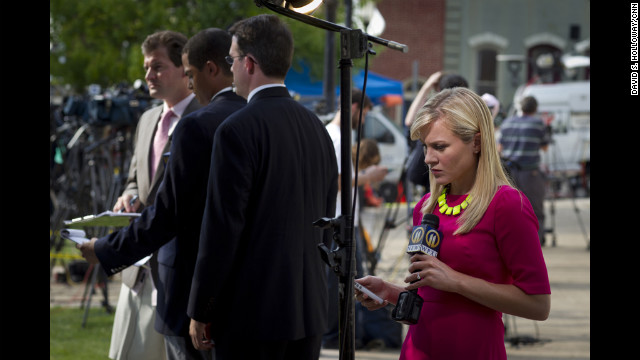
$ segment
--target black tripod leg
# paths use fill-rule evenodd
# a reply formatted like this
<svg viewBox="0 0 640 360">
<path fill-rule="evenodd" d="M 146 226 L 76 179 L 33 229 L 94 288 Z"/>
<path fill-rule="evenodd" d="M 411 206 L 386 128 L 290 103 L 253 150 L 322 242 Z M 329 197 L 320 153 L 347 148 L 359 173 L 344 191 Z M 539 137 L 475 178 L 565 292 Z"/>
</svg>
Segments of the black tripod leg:
<svg viewBox="0 0 640 360">
<path fill-rule="evenodd" d="M 552 217 L 551 220 L 552 225 L 550 230 L 552 235 L 552 247 L 556 247 L 556 243 L 555 224 L 555 200 L 553 197 L 551 200 L 551 208 L 550 212 Z"/>
<path fill-rule="evenodd" d="M 581 217 L 580 212 L 575 199 L 575 196 L 573 196 L 572 199 L 575 213 L 582 232 L 585 238 L 585 240 L 587 244 L 586 250 L 590 252 L 590 240 L 587 233 Z"/>
<path fill-rule="evenodd" d="M 113 307 L 109 304 L 108 287 L 108 278 L 106 274 L 102 268 L 99 268 L 100 271 L 98 275 L 99 277 L 99 283 L 102 282 L 103 286 L 102 291 L 104 298 L 102 305 L 104 306 L 106 312 L 108 313 L 112 313 L 113 311 Z"/>
<path fill-rule="evenodd" d="M 91 299 L 94 291 L 98 273 L 100 264 L 95 264 L 92 269 L 91 278 L 90 282 L 87 282 L 87 286 L 85 288 L 85 294 L 83 298 L 83 303 L 86 296 L 87 302 L 84 311 L 82 326 L 84 328 L 86 324 L 91 303 Z M 83 305 L 81 302 L 81 308 Z M 87 296 L 88 292 L 88 298 Z"/>
</svg>

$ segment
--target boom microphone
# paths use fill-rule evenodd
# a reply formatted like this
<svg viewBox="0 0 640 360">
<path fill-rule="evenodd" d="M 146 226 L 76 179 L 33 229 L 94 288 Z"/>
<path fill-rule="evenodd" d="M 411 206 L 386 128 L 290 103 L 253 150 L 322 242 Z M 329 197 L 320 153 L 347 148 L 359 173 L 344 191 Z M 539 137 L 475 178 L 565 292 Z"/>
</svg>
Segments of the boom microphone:
<svg viewBox="0 0 640 360">
<path fill-rule="evenodd" d="M 412 233 L 410 242 L 407 248 L 407 253 L 413 255 L 421 253 L 437 257 L 440 248 L 442 237 L 442 233 L 438 230 L 439 224 L 439 218 L 434 214 L 425 214 L 420 225 L 414 227 Z M 409 325 L 417 323 L 423 303 L 423 299 L 417 294 L 417 289 L 402 292 L 399 296 L 397 304 L 392 313 L 392 318 L 396 321 Z M 416 280 L 410 283 L 418 281 Z"/>
</svg>

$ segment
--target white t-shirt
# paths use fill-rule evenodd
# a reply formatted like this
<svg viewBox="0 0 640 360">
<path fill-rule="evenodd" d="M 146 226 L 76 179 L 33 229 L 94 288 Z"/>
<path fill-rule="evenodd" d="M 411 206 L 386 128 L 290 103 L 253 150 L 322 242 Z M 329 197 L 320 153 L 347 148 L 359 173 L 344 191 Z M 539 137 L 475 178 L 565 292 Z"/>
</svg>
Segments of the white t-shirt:
<svg viewBox="0 0 640 360">
<path fill-rule="evenodd" d="M 342 173 L 341 168 L 341 135 L 340 126 L 333 123 L 326 124 L 326 128 L 333 142 L 335 152 L 337 160 L 338 172 L 340 174 Z M 336 210 L 336 217 L 342 214 L 341 199 L 341 192 L 339 191 L 337 195 Z M 354 217 L 354 227 L 358 226 L 359 214 L 359 206 L 358 201 L 356 201 Z M 356 174 L 352 163 L 351 170 L 352 180 Z M 351 188 L 352 192 L 351 201 L 353 201 L 355 195 L 353 192 L 353 185 Z"/>
</svg>

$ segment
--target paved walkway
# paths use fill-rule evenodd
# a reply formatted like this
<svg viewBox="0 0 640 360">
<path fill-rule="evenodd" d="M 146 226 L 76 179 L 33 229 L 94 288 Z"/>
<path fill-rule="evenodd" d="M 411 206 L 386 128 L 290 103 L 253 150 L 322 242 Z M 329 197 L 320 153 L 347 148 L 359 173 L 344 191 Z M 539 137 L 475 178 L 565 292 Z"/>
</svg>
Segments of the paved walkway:
<svg viewBox="0 0 640 360">
<path fill-rule="evenodd" d="M 548 219 L 547 228 L 551 227 L 551 214 L 555 213 L 553 227 L 556 241 L 553 247 L 553 234 L 547 234 L 547 245 L 543 249 L 552 288 L 551 312 L 548 320 L 541 322 L 512 317 L 507 318 L 508 332 L 507 337 L 521 340 L 520 344 L 507 342 L 507 353 L 510 360 L 533 360 L 590 359 L 590 253 L 587 249 L 587 239 L 590 239 L 590 198 L 582 198 L 574 200 L 568 199 L 557 200 L 553 203 L 555 211 L 551 212 L 551 202 L 546 201 L 545 208 Z M 408 259 L 404 253 L 408 239 L 404 223 L 388 231 L 382 248 L 381 257 L 376 274 L 396 282 L 401 283 L 405 275 Z M 51 281 L 50 306 L 79 306 L 85 287 L 84 283 L 63 284 Z M 365 227 L 369 232 L 374 246 L 378 244 L 387 209 L 381 208 L 365 208 L 362 219 Z M 354 359 L 363 360 L 398 359 L 399 350 L 387 350 L 385 351 L 356 351 Z M 115 307 L 121 284 L 119 276 L 114 276 L 108 284 L 110 304 Z M 321 352 L 321 360 L 339 359 L 339 351 L 326 349 Z M 395 223 L 404 222 L 407 216 L 406 204 L 398 212 Z M 99 289 L 92 299 L 92 306 L 101 306 L 103 294 Z M 534 339 L 533 343 L 526 342 Z"/>
</svg>

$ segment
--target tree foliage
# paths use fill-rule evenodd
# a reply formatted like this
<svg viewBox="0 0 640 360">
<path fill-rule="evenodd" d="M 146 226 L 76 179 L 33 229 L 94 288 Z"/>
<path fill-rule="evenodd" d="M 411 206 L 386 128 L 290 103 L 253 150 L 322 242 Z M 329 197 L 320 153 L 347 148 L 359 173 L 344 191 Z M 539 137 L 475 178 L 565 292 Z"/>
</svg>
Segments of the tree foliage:
<svg viewBox="0 0 640 360">
<path fill-rule="evenodd" d="M 123 82 L 130 84 L 144 77 L 141 45 L 148 34 L 165 29 L 181 32 L 188 37 L 207 27 L 227 28 L 240 19 L 263 13 L 272 13 L 269 9 L 257 7 L 253 0 L 182 0 L 50 0 L 50 72 L 52 84 L 69 84 L 78 92 L 83 92 L 88 84 L 97 84 L 106 87 Z M 312 76 L 322 78 L 323 54 L 325 43 L 325 31 L 294 20 L 283 17 L 293 31 L 295 42 L 294 65 L 299 59 L 311 64 Z"/>
</svg>

